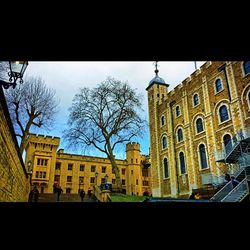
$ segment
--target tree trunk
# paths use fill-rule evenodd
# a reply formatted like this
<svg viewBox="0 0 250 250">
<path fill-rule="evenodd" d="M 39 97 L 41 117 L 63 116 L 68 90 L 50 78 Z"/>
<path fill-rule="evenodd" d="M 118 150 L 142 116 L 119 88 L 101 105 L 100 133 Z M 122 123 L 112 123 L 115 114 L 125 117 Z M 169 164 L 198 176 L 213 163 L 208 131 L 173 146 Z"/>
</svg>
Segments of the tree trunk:
<svg viewBox="0 0 250 250">
<path fill-rule="evenodd" d="M 113 154 L 109 156 L 110 162 L 111 160 L 112 169 L 114 170 L 116 178 L 116 183 L 120 193 L 121 191 L 122 193 L 122 184 L 120 176 L 120 172 L 118 167 L 116 163 L 114 155 Z"/>
<path fill-rule="evenodd" d="M 25 132 L 23 136 L 22 137 L 21 143 L 20 146 L 20 150 L 21 156 L 22 156 L 25 149 L 27 145 L 29 138 L 29 132 Z"/>
</svg>

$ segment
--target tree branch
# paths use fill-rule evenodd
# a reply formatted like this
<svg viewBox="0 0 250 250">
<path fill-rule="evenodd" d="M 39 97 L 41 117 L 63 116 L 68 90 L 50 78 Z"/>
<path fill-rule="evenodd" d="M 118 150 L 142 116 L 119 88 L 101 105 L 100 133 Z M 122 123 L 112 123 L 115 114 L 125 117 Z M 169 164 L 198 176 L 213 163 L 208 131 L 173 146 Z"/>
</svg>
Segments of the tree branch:
<svg viewBox="0 0 250 250">
<path fill-rule="evenodd" d="M 17 102 L 12 103 L 15 105 L 15 109 L 16 121 L 21 130 L 23 135 L 24 135 L 25 131 L 20 121 L 19 116 L 19 103 Z"/>
</svg>

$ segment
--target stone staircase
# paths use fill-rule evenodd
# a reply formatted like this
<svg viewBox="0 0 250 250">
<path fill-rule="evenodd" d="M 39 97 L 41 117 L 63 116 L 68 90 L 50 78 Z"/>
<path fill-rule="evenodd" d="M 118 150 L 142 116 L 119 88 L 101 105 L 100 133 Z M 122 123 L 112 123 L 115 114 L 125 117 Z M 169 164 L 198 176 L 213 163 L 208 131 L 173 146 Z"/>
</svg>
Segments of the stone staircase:
<svg viewBox="0 0 250 250">
<path fill-rule="evenodd" d="M 59 202 L 81 202 L 81 198 L 80 198 L 79 194 L 61 194 L 60 196 L 60 200 Z M 39 198 L 39 202 L 58 202 L 57 200 L 57 194 L 45 193 L 41 194 L 40 194 Z M 83 203 L 84 202 L 96 202 L 96 199 L 92 198 L 90 201 L 87 195 L 85 195 Z"/>
</svg>

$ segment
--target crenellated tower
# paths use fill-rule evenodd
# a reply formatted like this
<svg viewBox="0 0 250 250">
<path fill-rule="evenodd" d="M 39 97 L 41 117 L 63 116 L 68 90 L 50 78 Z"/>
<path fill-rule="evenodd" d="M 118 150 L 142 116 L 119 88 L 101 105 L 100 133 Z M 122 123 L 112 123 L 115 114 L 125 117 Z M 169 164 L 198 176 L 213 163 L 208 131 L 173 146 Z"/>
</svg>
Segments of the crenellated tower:
<svg viewBox="0 0 250 250">
<path fill-rule="evenodd" d="M 127 185 L 127 194 L 132 195 L 142 195 L 142 180 L 141 161 L 140 148 L 140 144 L 135 142 L 131 142 L 126 145 L 126 158 L 128 166 L 127 169 L 126 173 Z"/>
<path fill-rule="evenodd" d="M 54 182 L 54 176 L 56 160 L 56 155 L 60 142 L 60 138 L 58 137 L 46 136 L 42 135 L 30 134 L 29 141 L 26 148 L 26 154 L 25 163 L 27 167 L 29 161 L 31 161 L 32 167 L 32 183 L 38 186 L 40 193 L 51 193 Z"/>
</svg>

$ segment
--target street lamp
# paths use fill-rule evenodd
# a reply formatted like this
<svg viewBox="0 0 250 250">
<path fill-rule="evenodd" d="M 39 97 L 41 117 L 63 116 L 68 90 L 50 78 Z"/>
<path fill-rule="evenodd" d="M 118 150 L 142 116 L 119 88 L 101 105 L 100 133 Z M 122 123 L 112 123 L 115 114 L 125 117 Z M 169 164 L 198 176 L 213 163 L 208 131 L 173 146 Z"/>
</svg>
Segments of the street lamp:
<svg viewBox="0 0 250 250">
<path fill-rule="evenodd" d="M 9 66 L 10 70 L 8 73 L 9 78 L 9 82 L 6 82 L 2 80 L 0 80 L 0 84 L 6 89 L 8 89 L 11 85 L 13 88 L 14 89 L 16 87 L 18 78 L 20 83 L 23 83 L 23 75 L 28 65 L 28 61 L 9 61 Z"/>
<path fill-rule="evenodd" d="M 28 166 L 28 174 L 32 174 L 32 162 L 30 159 L 27 164 Z"/>
<path fill-rule="evenodd" d="M 95 173 L 96 180 L 96 184 L 97 186 L 97 182 L 98 172 Z"/>
<path fill-rule="evenodd" d="M 106 172 L 105 179 L 105 183 L 109 182 L 108 181 L 108 174 Z"/>
<path fill-rule="evenodd" d="M 32 161 L 30 160 L 27 162 L 28 168 L 27 174 L 29 175 L 30 179 L 30 184 L 31 184 L 32 170 Z"/>
</svg>

